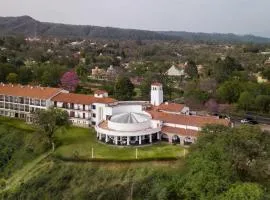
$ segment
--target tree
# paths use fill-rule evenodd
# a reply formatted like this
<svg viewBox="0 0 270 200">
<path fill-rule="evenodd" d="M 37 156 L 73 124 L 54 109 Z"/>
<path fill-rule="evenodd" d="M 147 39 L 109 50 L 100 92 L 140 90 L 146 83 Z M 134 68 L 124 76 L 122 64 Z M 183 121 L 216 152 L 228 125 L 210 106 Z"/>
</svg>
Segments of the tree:
<svg viewBox="0 0 270 200">
<path fill-rule="evenodd" d="M 6 82 L 6 79 L 9 73 L 16 73 L 16 70 L 15 66 L 14 66 L 10 64 L 1 64 L 0 62 L 0 82 Z"/>
<path fill-rule="evenodd" d="M 252 183 L 239 183 L 234 185 L 219 199 L 222 200 L 238 200 L 242 199 L 249 200 L 258 200 L 262 199 L 263 195 L 263 190 L 258 184 Z"/>
<path fill-rule="evenodd" d="M 76 72 L 76 73 L 79 77 L 84 79 L 85 78 L 86 78 L 88 74 L 88 70 L 86 66 L 81 64 L 79 65 L 75 68 Z"/>
<path fill-rule="evenodd" d="M 268 68 L 267 68 L 263 70 L 262 73 L 263 78 L 267 78 L 265 79 L 270 80 L 270 69 Z"/>
<path fill-rule="evenodd" d="M 224 101 L 230 103 L 234 103 L 238 101 L 240 94 L 242 90 L 242 88 L 240 84 L 240 82 L 236 81 L 228 81 L 220 85 L 220 86 L 217 91 L 217 97 L 222 101 Z"/>
<path fill-rule="evenodd" d="M 209 112 L 213 113 L 217 113 L 219 110 L 219 106 L 215 99 L 209 99 L 205 104 L 205 106 Z"/>
<path fill-rule="evenodd" d="M 7 77 L 6 78 L 7 82 L 12 83 L 17 83 L 18 79 L 18 75 L 15 73 L 9 73 Z"/>
<path fill-rule="evenodd" d="M 62 74 L 66 71 L 66 67 L 59 65 L 52 65 L 44 64 L 35 69 L 33 68 L 35 76 L 35 80 L 38 82 L 41 82 L 42 85 L 45 86 L 57 87 L 59 85 Z"/>
<path fill-rule="evenodd" d="M 18 82 L 22 84 L 26 84 L 32 81 L 33 75 L 33 73 L 30 67 L 24 66 L 22 67 L 18 70 Z"/>
<path fill-rule="evenodd" d="M 61 126 L 68 125 L 69 123 L 68 117 L 68 113 L 65 111 L 58 109 L 51 108 L 47 110 L 40 110 L 35 113 L 34 117 L 34 121 L 35 123 L 41 130 L 47 138 L 49 142 L 52 146 L 52 151 L 56 150 L 55 149 L 54 136 L 56 129 Z"/>
<path fill-rule="evenodd" d="M 188 170 L 185 174 L 182 180 L 180 180 L 181 188 L 179 192 L 181 199 L 220 199 L 216 197 L 225 196 L 221 199 L 243 199 L 241 198 L 236 198 L 243 195 L 245 191 L 251 200 L 254 197 L 260 197 L 264 194 L 259 185 L 249 185 L 250 182 L 256 182 L 261 185 L 265 184 L 267 186 L 270 177 L 269 168 L 270 156 L 270 151 L 269 147 L 270 137 L 269 133 L 262 132 L 259 127 L 253 126 L 242 126 L 232 129 L 228 127 L 220 126 L 205 126 L 201 132 L 196 144 L 190 149 L 190 153 L 187 159 L 187 166 Z M 251 194 L 252 189 L 254 189 L 254 194 Z M 226 196 L 234 198 L 225 198 Z"/>
<path fill-rule="evenodd" d="M 227 57 L 223 60 L 219 58 L 214 65 L 213 71 L 214 75 L 214 76 L 218 82 L 223 82 L 227 80 L 231 75 L 234 72 L 232 71 L 237 71 L 242 70 L 242 66 L 238 63 L 237 63 L 235 59 L 230 57 Z"/>
<path fill-rule="evenodd" d="M 258 95 L 255 100 L 255 105 L 257 109 L 258 110 L 262 112 L 269 112 L 270 108 L 270 96 L 268 95 Z"/>
<path fill-rule="evenodd" d="M 246 111 L 251 108 L 254 104 L 254 97 L 248 92 L 246 91 L 241 93 L 239 98 L 238 101 L 238 106 Z"/>
<path fill-rule="evenodd" d="M 114 88 L 114 95 L 116 99 L 121 100 L 131 100 L 134 95 L 134 85 L 133 85 L 128 77 L 118 77 L 115 83 Z"/>
<path fill-rule="evenodd" d="M 188 76 L 189 78 L 193 79 L 197 79 L 198 77 L 198 72 L 197 67 L 195 62 L 190 60 L 185 68 L 185 72 Z"/>
<path fill-rule="evenodd" d="M 61 84 L 61 86 L 62 88 L 72 92 L 75 91 L 79 83 L 79 79 L 76 73 L 72 71 L 71 71 L 64 73 L 60 80 Z"/>
</svg>

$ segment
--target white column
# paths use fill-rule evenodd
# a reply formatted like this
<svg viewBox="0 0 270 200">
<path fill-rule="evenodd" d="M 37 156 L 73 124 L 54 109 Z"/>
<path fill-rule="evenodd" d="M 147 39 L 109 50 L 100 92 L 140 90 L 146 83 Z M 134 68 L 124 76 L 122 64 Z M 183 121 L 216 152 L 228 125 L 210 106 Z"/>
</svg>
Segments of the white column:
<svg viewBox="0 0 270 200">
<path fill-rule="evenodd" d="M 149 137 L 149 142 L 152 143 L 152 134 L 150 134 Z"/>
<path fill-rule="evenodd" d="M 105 137 L 105 141 L 107 144 L 108 140 L 108 135 L 106 133 Z"/>
<path fill-rule="evenodd" d="M 158 131 L 157 135 L 157 139 L 160 140 L 160 133 Z"/>
<path fill-rule="evenodd" d="M 139 145 L 141 145 L 142 141 L 141 140 L 141 136 L 139 136 Z"/>
<path fill-rule="evenodd" d="M 130 145 L 130 138 L 131 137 L 127 136 L 127 145 Z"/>
<path fill-rule="evenodd" d="M 117 136 L 114 136 L 114 142 L 117 146 L 117 144 L 118 139 Z"/>
<path fill-rule="evenodd" d="M 120 144 L 122 144 L 122 136 L 120 136 Z"/>
<path fill-rule="evenodd" d="M 99 140 L 102 140 L 102 134 L 100 132 L 98 138 L 99 136 Z"/>
<path fill-rule="evenodd" d="M 184 137 L 180 137 L 180 144 L 183 145 L 184 145 Z"/>
<path fill-rule="evenodd" d="M 97 138 L 99 138 L 99 132 L 97 132 Z"/>
</svg>

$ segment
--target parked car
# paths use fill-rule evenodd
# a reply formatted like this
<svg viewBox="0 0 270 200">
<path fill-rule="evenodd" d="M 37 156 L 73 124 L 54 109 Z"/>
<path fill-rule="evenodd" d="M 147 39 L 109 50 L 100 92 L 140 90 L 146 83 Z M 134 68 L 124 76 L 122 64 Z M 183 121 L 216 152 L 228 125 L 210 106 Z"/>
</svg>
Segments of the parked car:
<svg viewBox="0 0 270 200">
<path fill-rule="evenodd" d="M 244 124 L 245 124 L 249 122 L 249 120 L 247 119 L 243 119 L 239 121 Z"/>
<path fill-rule="evenodd" d="M 240 122 L 244 124 L 251 124 L 254 125 L 259 123 L 255 120 L 251 118 L 244 118 L 246 119 L 242 119 Z"/>
</svg>

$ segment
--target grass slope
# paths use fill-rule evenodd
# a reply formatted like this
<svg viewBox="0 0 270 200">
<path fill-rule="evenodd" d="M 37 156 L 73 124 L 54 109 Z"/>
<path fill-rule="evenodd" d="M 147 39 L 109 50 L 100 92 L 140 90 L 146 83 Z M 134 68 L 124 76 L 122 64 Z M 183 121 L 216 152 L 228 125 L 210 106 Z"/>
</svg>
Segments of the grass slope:
<svg viewBox="0 0 270 200">
<path fill-rule="evenodd" d="M 69 162 L 58 160 L 56 156 L 51 156 L 48 151 L 43 151 L 43 142 L 36 137 L 40 137 L 34 128 L 21 121 L 3 118 L 0 118 L 0 145 L 4 143 L 14 150 L 1 168 L 2 172 L 0 179 L 5 180 L 6 187 L 0 187 L 0 199 L 58 199 L 127 199 L 161 199 L 165 195 L 167 196 L 170 191 L 172 180 L 181 175 L 181 171 L 184 163 L 181 159 L 176 161 L 157 162 L 157 161 L 133 163 L 123 162 L 118 163 L 112 162 L 87 162 L 83 163 L 79 162 Z M 95 156 L 103 158 L 126 159 L 134 159 L 135 148 L 130 147 L 126 148 L 119 148 L 99 143 L 96 140 L 94 130 L 71 127 L 59 129 L 56 136 L 59 146 L 54 154 L 67 157 L 72 156 L 74 150 L 78 151 L 78 156 L 90 157 L 92 145 L 96 150 Z M 139 148 L 139 157 L 180 156 L 183 151 L 181 147 L 165 144 L 158 144 L 156 145 Z M 17 144 L 14 146 L 9 146 L 11 144 Z"/>
</svg>

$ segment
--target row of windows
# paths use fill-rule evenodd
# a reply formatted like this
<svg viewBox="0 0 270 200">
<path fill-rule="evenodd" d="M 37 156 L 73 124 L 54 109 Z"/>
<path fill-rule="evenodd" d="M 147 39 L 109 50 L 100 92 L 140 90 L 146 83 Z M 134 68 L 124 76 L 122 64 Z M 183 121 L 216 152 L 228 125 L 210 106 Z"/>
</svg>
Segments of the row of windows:
<svg viewBox="0 0 270 200">
<path fill-rule="evenodd" d="M 2 108 L 11 110 L 15 110 L 27 112 L 34 112 L 40 109 L 38 108 L 31 107 L 28 105 L 17 105 L 19 104 L 6 103 L 0 102 L 0 108 Z"/>
<path fill-rule="evenodd" d="M 63 103 L 61 108 L 70 109 L 74 109 L 86 111 L 87 109 L 86 108 L 86 104 L 85 106 L 84 103 L 82 108 L 78 106 L 76 108 L 73 103 L 67 104 L 69 103 Z M 91 110 L 95 110 L 96 108 L 95 104 L 94 106 L 93 104 L 89 110 L 93 109 Z M 56 105 L 58 104 L 57 103 L 55 100 L 54 105 L 56 107 L 60 107 Z"/>
<path fill-rule="evenodd" d="M 33 99 L 29 98 L 18 97 L 8 96 L 0 95 L 0 101 L 10 102 L 13 103 L 28 104 L 32 105 L 41 106 L 45 107 L 46 105 L 46 100 Z"/>
<path fill-rule="evenodd" d="M 89 123 L 86 121 L 81 121 L 71 120 L 72 123 L 82 124 L 86 125 Z M 96 125 L 96 122 L 92 121 L 91 124 L 92 125 Z"/>
<path fill-rule="evenodd" d="M 78 117 L 76 118 L 90 119 L 90 117 L 88 118 L 86 117 L 86 113 L 83 113 L 82 118 L 81 115 L 76 115 L 75 112 L 71 111 L 69 114 L 69 117 L 76 117 L 74 118 Z M 92 118 L 95 118 L 96 116 L 96 114 L 94 113 L 92 113 Z"/>
</svg>

